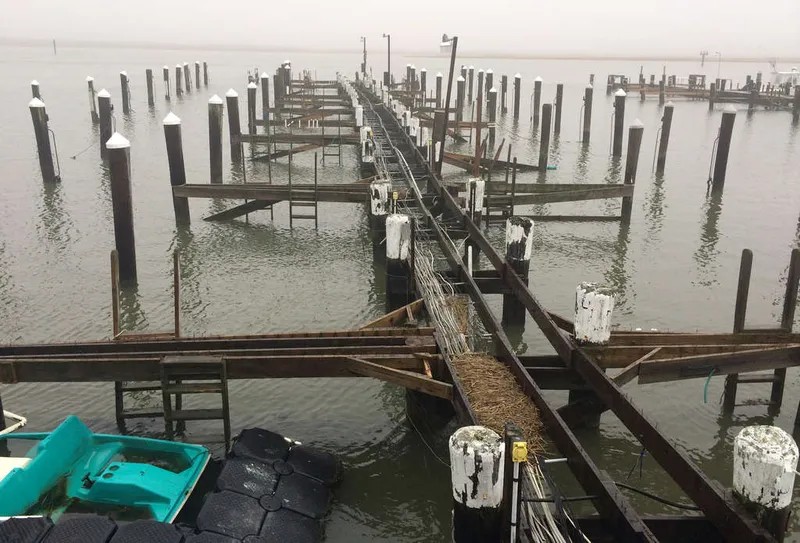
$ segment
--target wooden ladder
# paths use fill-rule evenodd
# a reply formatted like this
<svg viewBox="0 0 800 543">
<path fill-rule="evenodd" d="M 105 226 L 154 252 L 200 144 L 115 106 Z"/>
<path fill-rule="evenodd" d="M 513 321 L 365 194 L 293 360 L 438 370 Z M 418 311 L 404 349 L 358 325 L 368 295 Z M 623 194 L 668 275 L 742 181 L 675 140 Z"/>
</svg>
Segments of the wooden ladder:
<svg viewBox="0 0 800 543">
<path fill-rule="evenodd" d="M 486 213 L 484 217 L 486 224 L 497 223 L 503 223 L 510 217 L 514 215 L 514 200 L 516 189 L 516 156 L 513 162 L 513 167 L 511 171 L 511 180 L 509 184 L 509 160 L 506 161 L 505 180 L 500 182 L 491 182 L 491 167 L 486 184 Z M 509 145 L 509 159 L 511 149 Z"/>
<path fill-rule="evenodd" d="M 733 332 L 737 334 L 758 333 L 780 333 L 791 334 L 794 318 L 800 278 L 800 249 L 794 249 L 791 254 L 788 268 L 786 288 L 780 326 L 779 328 L 751 329 L 745 328 L 745 322 L 753 257 L 752 250 L 744 249 L 742 253 L 735 309 Z M 786 379 L 786 368 L 779 368 L 770 373 L 757 373 L 746 376 L 740 376 L 734 373 L 726 376 L 723 405 L 724 412 L 732 412 L 736 406 L 753 404 L 735 404 L 738 384 L 771 383 L 770 400 L 762 402 L 768 406 L 769 414 L 776 414 L 781 407 Z M 800 408 L 795 423 L 796 427 L 800 426 Z"/>
<path fill-rule="evenodd" d="M 161 387 L 163 398 L 163 413 L 167 438 L 172 440 L 175 432 L 185 428 L 185 421 L 216 420 L 223 420 L 225 446 L 227 451 L 230 444 L 230 419 L 228 397 L 227 375 L 225 359 L 221 356 L 205 355 L 173 355 L 162 358 L 160 366 L 161 374 Z M 185 409 L 182 404 L 182 397 L 187 394 L 219 394 L 221 398 L 221 407 L 217 409 Z M 172 396 L 175 396 L 175 406 L 173 409 Z M 177 429 L 173 424 L 177 422 Z"/>
<path fill-rule="evenodd" d="M 290 228 L 292 228 L 294 219 L 313 219 L 317 229 L 318 225 L 318 173 L 317 169 L 318 159 L 318 154 L 314 153 L 314 186 L 313 190 L 303 191 L 298 198 L 295 196 L 292 186 L 291 171 L 292 155 L 289 156 L 289 176 L 288 180 L 289 192 L 289 214 Z M 307 212 L 296 212 L 294 207 L 307 208 L 313 208 L 313 213 Z"/>
</svg>

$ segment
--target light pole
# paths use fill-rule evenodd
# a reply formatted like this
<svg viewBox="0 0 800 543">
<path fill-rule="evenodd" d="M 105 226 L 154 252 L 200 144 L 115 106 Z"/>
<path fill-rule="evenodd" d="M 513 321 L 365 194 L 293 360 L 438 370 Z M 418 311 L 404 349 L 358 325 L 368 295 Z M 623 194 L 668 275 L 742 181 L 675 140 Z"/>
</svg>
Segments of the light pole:
<svg viewBox="0 0 800 543">
<path fill-rule="evenodd" d="M 386 86 L 391 89 L 391 38 L 390 34 L 384 33 L 383 37 L 387 39 L 387 69 L 385 81 Z"/>
<path fill-rule="evenodd" d="M 362 36 L 361 35 L 360 39 L 363 44 L 363 53 L 362 70 L 361 68 L 362 74 L 366 74 L 367 55 L 366 50 L 366 37 Z"/>
</svg>

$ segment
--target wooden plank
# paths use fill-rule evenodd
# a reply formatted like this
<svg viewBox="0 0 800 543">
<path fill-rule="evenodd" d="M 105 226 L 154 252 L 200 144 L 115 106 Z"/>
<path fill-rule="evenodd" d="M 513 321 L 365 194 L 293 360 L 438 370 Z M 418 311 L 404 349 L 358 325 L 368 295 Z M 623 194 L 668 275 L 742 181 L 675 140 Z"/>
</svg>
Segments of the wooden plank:
<svg viewBox="0 0 800 543">
<path fill-rule="evenodd" d="M 277 200 L 253 200 L 204 218 L 205 221 L 216 221 L 231 220 L 250 213 L 260 210 L 262 210 L 277 202 Z"/>
<path fill-rule="evenodd" d="M 560 183 L 556 184 L 550 183 L 520 183 L 518 182 L 514 184 L 516 194 L 526 193 L 530 194 L 535 193 L 545 193 L 605 189 L 625 186 L 621 184 L 614 184 L 602 183 L 598 184 L 582 183 Z M 492 182 L 492 188 L 501 191 L 510 192 L 511 188 L 511 183 L 506 183 L 502 180 L 496 183 Z"/>
<path fill-rule="evenodd" d="M 173 194 L 176 196 L 194 198 L 217 198 L 277 201 L 288 200 L 290 191 L 287 185 L 262 186 L 257 185 L 209 184 L 198 185 L 188 184 L 173 187 Z M 324 202 L 361 203 L 366 201 L 368 191 L 365 187 L 355 190 L 345 187 L 339 190 L 320 190 L 316 193 L 317 201 Z M 314 193 L 313 185 L 293 185 L 291 191 L 292 199 L 301 199 L 313 197 Z"/>
<path fill-rule="evenodd" d="M 662 349 L 659 354 L 660 359 L 677 358 L 691 356 L 702 356 L 720 353 L 728 353 L 745 351 L 762 350 L 776 347 L 775 344 L 711 344 L 707 345 L 662 345 Z M 621 368 L 626 366 L 659 345 L 627 346 L 584 347 L 584 352 L 593 357 L 600 368 Z"/>
<path fill-rule="evenodd" d="M 360 145 L 360 136 L 356 134 L 331 135 L 311 134 L 291 134 L 279 133 L 274 135 L 260 134 L 242 134 L 237 137 L 234 135 L 232 139 L 247 143 L 266 143 L 270 142 L 279 143 L 313 143 L 321 146 L 342 144 L 343 145 Z"/>
<path fill-rule="evenodd" d="M 792 334 L 776 329 L 765 333 L 745 331 L 737 334 L 727 333 L 689 333 L 618 331 L 612 332 L 608 346 L 644 346 L 667 345 L 730 345 L 753 344 L 779 344 L 800 343 L 800 334 Z"/>
<path fill-rule="evenodd" d="M 531 219 L 537 222 L 615 222 L 621 220 L 621 216 L 597 215 L 519 215 Z"/>
<path fill-rule="evenodd" d="M 420 299 L 393 311 L 369 322 L 362 327 L 362 329 L 378 327 L 395 326 L 400 323 L 406 321 L 407 311 L 411 311 L 411 314 L 414 315 L 424 307 L 424 299 Z"/>
<path fill-rule="evenodd" d="M 722 375 L 771 369 L 785 368 L 800 365 L 800 345 L 782 347 L 750 350 L 736 352 L 689 356 L 667 360 L 651 360 L 639 367 L 639 383 L 651 383 L 696 378 L 704 378 L 710 375 Z"/>
<path fill-rule="evenodd" d="M 621 372 L 614 376 L 613 381 L 619 386 L 626 384 L 638 376 L 640 364 L 650 359 L 660 351 L 663 347 L 656 347 L 646 354 L 630 364 L 621 371 Z"/>
<path fill-rule="evenodd" d="M 558 327 L 567 332 L 571 334 L 574 332 L 574 326 L 573 322 L 566 318 L 556 313 L 549 311 L 547 311 L 548 314 L 553 321 Z"/>
<path fill-rule="evenodd" d="M 395 369 L 380 365 L 355 357 L 349 357 L 349 370 L 356 375 L 374 378 L 412 390 L 451 401 L 453 397 L 452 385 L 412 372 Z"/>
<path fill-rule="evenodd" d="M 312 150 L 320 147 L 320 145 L 313 143 L 302 145 L 288 149 L 281 150 L 270 153 L 260 154 L 255 156 L 250 160 L 257 161 L 264 161 L 286 157 L 290 155 L 295 155 L 305 151 Z"/>
<path fill-rule="evenodd" d="M 545 193 L 523 194 L 517 193 L 514 197 L 514 205 L 520 205 L 554 203 L 615 198 L 627 196 L 632 196 L 634 186 L 633 184 L 610 186 L 600 189 L 586 189 L 580 190 L 558 191 Z"/>
</svg>

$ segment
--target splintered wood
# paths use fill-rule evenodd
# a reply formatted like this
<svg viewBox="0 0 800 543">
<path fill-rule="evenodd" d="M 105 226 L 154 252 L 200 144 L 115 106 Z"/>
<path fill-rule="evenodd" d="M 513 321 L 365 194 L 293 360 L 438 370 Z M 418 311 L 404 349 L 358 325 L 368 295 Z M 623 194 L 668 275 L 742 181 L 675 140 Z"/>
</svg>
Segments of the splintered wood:
<svg viewBox="0 0 800 543">
<path fill-rule="evenodd" d="M 453 358 L 453 364 L 468 401 L 477 416 L 479 424 L 486 426 L 503 435 L 505 422 L 512 422 L 519 426 L 527 440 L 529 455 L 543 453 L 545 446 L 542 436 L 542 426 L 538 411 L 531 400 L 521 390 L 510 370 L 502 363 L 486 353 L 467 353 Z"/>
</svg>

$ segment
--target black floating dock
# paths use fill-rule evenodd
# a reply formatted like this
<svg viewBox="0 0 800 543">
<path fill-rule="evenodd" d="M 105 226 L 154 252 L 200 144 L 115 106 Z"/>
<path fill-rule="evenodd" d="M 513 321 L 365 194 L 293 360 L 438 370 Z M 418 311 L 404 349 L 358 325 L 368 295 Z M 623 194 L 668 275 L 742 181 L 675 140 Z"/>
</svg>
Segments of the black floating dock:
<svg viewBox="0 0 800 543">
<path fill-rule="evenodd" d="M 293 444 L 274 432 L 256 428 L 243 430 L 236 440 L 229 456 L 224 462 L 213 491 L 207 494 L 193 525 L 160 523 L 152 520 L 116 521 L 103 516 L 66 514 L 55 524 L 45 518 L 16 518 L 0 523 L 0 542 L 7 543 L 276 543 L 280 542 L 317 543 L 323 538 L 323 520 L 329 509 L 332 496 L 331 487 L 341 479 L 341 463 L 332 455 L 303 445 Z"/>
</svg>

